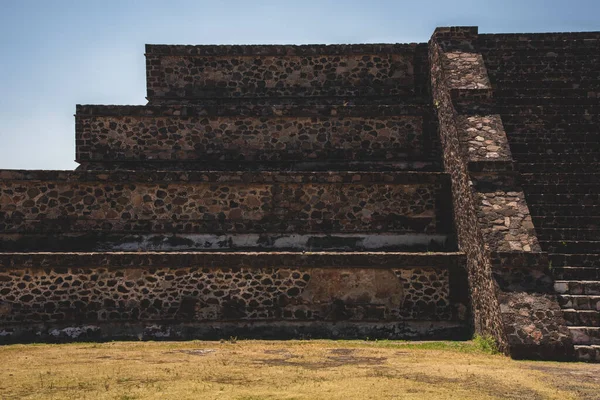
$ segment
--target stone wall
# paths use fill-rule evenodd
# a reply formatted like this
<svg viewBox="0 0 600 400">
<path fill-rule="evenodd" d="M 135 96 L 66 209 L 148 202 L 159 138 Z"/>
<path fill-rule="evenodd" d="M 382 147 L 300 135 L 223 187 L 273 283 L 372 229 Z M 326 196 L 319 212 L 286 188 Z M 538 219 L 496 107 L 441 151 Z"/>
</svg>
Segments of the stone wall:
<svg viewBox="0 0 600 400">
<path fill-rule="evenodd" d="M 428 268 L 410 269 L 319 269 L 264 267 L 255 269 L 241 267 L 233 268 L 153 268 L 114 270 L 103 268 L 39 269 L 19 269 L 0 272 L 0 289 L 4 312 L 0 314 L 0 323 L 79 321 L 83 322 L 143 320 L 154 321 L 197 321 L 234 319 L 343 320 L 450 319 L 448 271 Z"/>
<path fill-rule="evenodd" d="M 485 161 L 492 161 L 496 162 L 502 160 L 512 162 L 510 148 L 506 139 L 506 134 L 503 127 L 501 118 L 497 115 L 457 115 L 457 122 L 459 125 L 459 139 L 461 143 L 461 149 L 463 153 L 463 157 L 471 163 Z"/>
<path fill-rule="evenodd" d="M 515 174 L 497 176 L 494 172 L 485 174 L 474 172 L 471 174 L 473 185 L 473 191 L 478 222 L 481 228 L 486 248 L 493 252 L 530 252 L 538 254 L 542 252 L 523 191 L 515 183 Z"/>
<path fill-rule="evenodd" d="M 457 115 L 452 101 L 451 90 L 446 79 L 443 56 L 443 50 L 438 42 L 447 37 L 454 38 L 455 32 L 436 31 L 429 44 L 433 101 L 435 105 L 439 122 L 439 131 L 443 152 L 444 168 L 451 175 L 454 215 L 459 249 L 466 254 L 471 307 L 473 315 L 474 328 L 477 333 L 494 337 L 501 351 L 508 352 L 508 343 L 502 324 L 496 286 L 492 276 L 492 265 L 484 244 L 483 235 L 478 225 L 475 209 L 475 200 L 470 185 L 469 175 L 466 164 L 462 157 L 457 120 Z M 463 32 L 468 38 L 469 32 Z"/>
<path fill-rule="evenodd" d="M 283 232 L 330 231 L 345 232 L 382 231 L 434 233 L 439 225 L 447 224 L 447 218 L 435 216 L 444 206 L 441 201 L 446 183 L 445 175 L 433 173 L 412 174 L 408 173 L 262 173 L 124 172 L 0 171 L 3 184 L 0 190 L 0 232 L 62 232 L 98 230 L 102 231 L 149 232 Z"/>
<path fill-rule="evenodd" d="M 138 161 L 167 160 L 208 162 L 213 161 L 303 161 L 320 160 L 335 161 L 392 161 L 429 158 L 432 154 L 422 154 L 425 147 L 423 133 L 423 110 L 418 107 L 404 107 L 384 106 L 376 107 L 356 106 L 303 109 L 299 108 L 240 108 L 237 113 L 226 113 L 227 109 L 220 109 L 185 107 L 126 107 L 78 106 L 76 117 L 76 161 L 81 163 L 91 161 Z"/>
<path fill-rule="evenodd" d="M 180 46 L 146 45 L 147 85 L 147 96 L 151 103 L 173 99 L 308 96 L 405 95 L 414 93 L 414 62 L 416 45 L 397 45 L 266 46 Z"/>
<path fill-rule="evenodd" d="M 45 337 L 59 336 L 68 339 L 68 327 L 77 332 L 88 329 L 98 330 L 105 323 L 124 322 L 147 327 L 156 324 L 206 324 L 233 321 L 273 321 L 276 329 L 282 329 L 286 322 L 369 322 L 388 323 L 386 330 L 373 330 L 376 335 L 395 337 L 393 323 L 416 321 L 439 321 L 408 332 L 419 337 L 435 337 L 451 325 L 454 335 L 465 335 L 459 323 L 464 317 L 465 305 L 457 295 L 450 296 L 451 286 L 456 286 L 456 272 L 462 262 L 460 258 L 450 256 L 404 255 L 400 253 L 374 253 L 360 257 L 321 253 L 303 255 L 286 253 L 252 254 L 211 253 L 200 256 L 196 253 L 149 253 L 93 254 L 0 255 L 0 324 L 0 342 L 11 342 L 23 334 L 23 323 L 32 324 L 42 323 L 47 327 L 58 324 L 64 327 L 58 334 L 47 328 L 38 334 Z M 332 327 L 321 324 L 321 331 L 331 331 Z M 222 335 L 228 335 L 228 330 L 221 330 Z"/>
<path fill-rule="evenodd" d="M 430 44 L 434 101 L 437 107 L 446 169 L 451 172 L 459 248 L 466 253 L 476 331 L 494 336 L 502 349 L 516 358 L 571 358 L 573 353 L 572 343 L 552 289 L 546 254 L 541 251 L 524 195 L 513 172 L 513 162 L 500 116 L 489 112 L 492 90 L 482 57 L 476 50 L 477 29 L 459 28 L 437 28 Z"/>
</svg>

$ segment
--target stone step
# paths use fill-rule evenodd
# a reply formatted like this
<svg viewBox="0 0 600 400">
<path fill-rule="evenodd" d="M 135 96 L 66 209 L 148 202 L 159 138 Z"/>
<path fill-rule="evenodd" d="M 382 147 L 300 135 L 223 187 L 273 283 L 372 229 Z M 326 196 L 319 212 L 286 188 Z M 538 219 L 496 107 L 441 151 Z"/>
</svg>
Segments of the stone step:
<svg viewBox="0 0 600 400">
<path fill-rule="evenodd" d="M 528 205 L 532 215 L 539 216 L 553 216 L 560 217 L 581 216 L 600 217 L 600 206 L 593 205 L 589 206 L 572 204 L 566 205 L 539 204 L 531 203 Z"/>
<path fill-rule="evenodd" d="M 578 58 L 582 60 L 595 60 L 598 54 L 592 50 L 598 47 L 598 43 L 588 42 L 581 42 L 577 43 L 568 39 L 557 44 L 548 43 L 543 45 L 538 41 L 504 41 L 500 44 L 496 43 L 489 45 L 484 42 L 479 42 L 478 50 L 483 53 L 485 60 L 497 60 L 506 59 L 510 60 L 537 59 L 543 58 L 549 61 L 556 60 Z"/>
<path fill-rule="evenodd" d="M 535 80 L 529 80 L 524 77 L 518 77 L 516 76 L 511 79 L 497 79 L 492 73 L 489 78 L 494 89 L 498 88 L 503 89 L 533 89 L 538 88 L 541 86 L 551 89 L 589 89 L 593 91 L 596 91 L 600 89 L 600 79 L 587 79 L 583 78 L 578 81 L 575 78 L 550 81 L 544 81 L 539 79 Z"/>
<path fill-rule="evenodd" d="M 523 55 L 519 57 L 515 54 L 514 56 L 501 56 L 497 57 L 489 55 L 485 60 L 486 67 L 494 71 L 500 68 L 505 68 L 511 70 L 522 68 L 527 71 L 529 67 L 543 70 L 544 66 L 551 70 L 554 66 L 558 68 L 564 67 L 566 71 L 578 70 L 578 68 L 592 67 L 596 62 L 600 62 L 600 57 L 596 54 L 588 54 L 584 56 L 561 56 L 549 57 L 544 54 L 536 55 L 534 51 L 529 57 Z"/>
<path fill-rule="evenodd" d="M 590 62 L 592 59 L 588 59 L 586 63 L 579 62 L 575 59 L 560 62 L 544 60 L 545 61 L 529 60 L 519 60 L 511 62 L 504 62 L 500 61 L 492 62 L 489 59 L 486 63 L 486 67 L 492 74 L 509 73 L 533 74 L 560 73 L 567 75 L 572 74 L 585 74 L 596 71 L 597 66 Z"/>
<path fill-rule="evenodd" d="M 576 83 L 579 75 L 581 80 L 591 81 L 600 80 L 600 71 L 595 70 L 593 71 L 587 71 L 583 76 L 573 73 L 566 74 L 561 72 L 536 72 L 514 71 L 494 71 L 491 75 L 492 82 L 499 86 L 503 86 L 503 81 L 514 81 L 519 80 L 531 82 L 551 82 L 555 81 L 562 82 L 569 82 Z"/>
<path fill-rule="evenodd" d="M 533 214 L 534 224 L 536 228 L 559 228 L 596 229 L 600 226 L 600 217 L 594 216 L 559 216 L 539 215 Z M 528 204 L 534 204 L 534 208 L 537 204 L 531 202 L 527 195 Z M 553 205 L 551 202 L 549 205 Z"/>
<path fill-rule="evenodd" d="M 557 50 L 574 50 L 597 46 L 599 36 L 597 32 L 560 32 L 558 33 L 513 33 L 491 34 L 479 34 L 477 40 L 478 48 L 490 49 L 490 51 L 507 51 L 515 49 L 522 49 L 527 52 L 540 51 L 547 48 Z"/>
<path fill-rule="evenodd" d="M 573 339 L 573 343 L 576 345 L 600 345 L 600 327 L 578 326 L 570 326 L 568 327 Z"/>
<path fill-rule="evenodd" d="M 600 138 L 600 131 L 594 132 L 566 132 L 558 131 L 556 132 L 549 131 L 545 132 L 524 132 L 512 133 L 506 134 L 510 144 L 526 144 L 532 142 L 539 144 L 545 143 L 548 144 L 561 144 L 565 145 L 570 143 L 581 142 L 597 142 Z"/>
<path fill-rule="evenodd" d="M 593 310 L 580 310 L 564 308 L 563 311 L 563 315 L 565 319 L 568 326 L 579 326 L 600 327 L 600 312 Z"/>
<path fill-rule="evenodd" d="M 554 184 L 548 183 L 542 183 L 538 184 L 528 183 L 523 183 L 524 191 L 528 194 L 542 194 L 546 193 L 563 194 L 594 194 L 600 192 L 600 183 L 580 183 L 574 182 L 572 183 L 558 183 Z"/>
<path fill-rule="evenodd" d="M 548 257 L 554 268 L 555 267 L 580 267 L 600 269 L 600 254 L 594 253 L 582 254 L 558 253 L 550 253 Z M 592 278 L 593 281 L 597 278 Z"/>
<path fill-rule="evenodd" d="M 543 126 L 553 130 L 557 128 L 561 128 L 566 124 L 587 124 L 587 130 L 593 130 L 591 124 L 600 122 L 600 113 L 587 114 L 571 113 L 545 114 L 536 114 L 526 113 L 524 114 L 514 113 L 515 109 L 507 109 L 505 113 L 504 110 L 500 110 L 500 112 L 504 126 L 509 128 L 515 125 L 525 124 L 525 127 L 529 130 L 542 130 L 536 128 L 539 126 Z M 511 129 L 506 130 L 511 131 Z"/>
<path fill-rule="evenodd" d="M 572 295 L 558 295 L 559 303 L 563 309 L 584 310 L 589 310 L 593 311 L 598 312 L 600 311 L 600 295 Z"/>
<path fill-rule="evenodd" d="M 587 132 L 597 132 L 597 124 L 580 119 L 571 123 L 558 122 L 553 124 L 546 123 L 542 121 L 525 121 L 523 120 L 517 123 L 506 122 L 502 124 L 506 127 L 507 135 L 510 137 L 524 133 L 526 134 L 530 132 L 539 132 L 543 131 L 558 135 L 566 135 L 574 133 Z"/>
<path fill-rule="evenodd" d="M 321 96 L 411 95 L 415 92 L 415 78 L 414 71 L 416 56 L 427 50 L 427 45 L 379 44 L 368 45 L 290 46 L 271 45 L 263 46 L 192 46 L 146 45 L 147 85 L 147 96 L 151 103 L 201 98 L 264 97 L 274 98 L 296 96 L 306 97 Z"/>
<path fill-rule="evenodd" d="M 510 144 L 511 152 L 516 154 L 529 153 L 538 153 L 550 155 L 555 154 L 577 154 L 575 155 L 583 154 L 583 155 L 596 153 L 599 151 L 593 147 L 598 143 L 594 142 L 578 142 L 572 141 L 564 143 L 549 143 L 541 141 L 533 140 L 527 143 L 517 143 L 511 142 Z"/>
<path fill-rule="evenodd" d="M 302 106 L 306 107 L 341 106 L 373 106 L 377 105 L 384 106 L 388 106 L 401 105 L 406 103 L 406 98 L 400 98 L 394 95 L 367 95 L 350 97 L 333 95 L 331 96 L 323 96 L 303 97 L 293 96 L 272 98 L 270 97 L 243 97 L 239 98 L 233 97 L 197 98 L 174 99 L 158 102 L 158 104 L 176 106 L 226 107 L 232 110 L 237 109 L 243 110 L 250 106 L 259 107 Z M 418 86 L 425 86 L 426 80 L 415 74 L 415 87 L 419 92 L 415 91 L 414 95 L 409 97 L 412 104 L 430 105 L 431 101 L 426 90 Z"/>
<path fill-rule="evenodd" d="M 505 72 L 516 73 L 520 72 L 529 74 L 562 73 L 566 76 L 573 75 L 579 73 L 585 77 L 587 73 L 592 73 L 596 71 L 595 65 L 600 59 L 596 56 L 587 56 L 583 54 L 573 54 L 555 57 L 547 57 L 544 55 L 533 55 L 528 58 L 514 54 L 503 57 L 484 57 L 486 68 L 490 76 Z"/>
<path fill-rule="evenodd" d="M 295 233 L 330 232 L 345 233 L 374 232 L 431 234 L 451 227 L 450 220 L 451 211 L 442 199 L 449 195 L 449 182 L 446 174 L 414 172 L 261 172 L 117 171 L 29 171 L 5 170 L 0 172 L 3 185 L 0 191 L 0 233 L 100 232 L 185 233 Z"/>
<path fill-rule="evenodd" d="M 528 109 L 532 107 L 549 107 L 563 105 L 572 109 L 576 107 L 589 107 L 597 105 L 599 101 L 598 98 L 600 95 L 597 91 L 589 90 L 584 90 L 582 94 L 576 92 L 571 94 L 567 94 L 559 97 L 544 97 L 544 92 L 531 96 L 520 94 L 514 94 L 506 96 L 497 94 L 500 90 L 494 90 L 494 110 L 515 109 L 516 111 L 520 107 Z M 571 92 L 575 89 L 569 89 Z"/>
<path fill-rule="evenodd" d="M 495 89 L 506 90 L 521 90 L 536 89 L 532 82 L 538 82 L 538 89 L 544 87 L 543 84 L 548 83 L 547 89 L 553 90 L 558 89 L 581 90 L 581 89 L 588 90 L 583 97 L 588 98 L 593 98 L 598 89 L 598 85 L 600 81 L 600 74 L 597 72 L 584 72 L 578 73 L 574 72 L 570 73 L 554 72 L 525 72 L 497 70 L 489 72 L 489 78 L 495 93 Z M 517 82 L 522 82 L 523 84 L 520 88 Z M 569 104 L 570 99 L 567 99 L 564 104 Z M 500 98 L 495 95 L 494 98 Z M 591 102 L 592 106 L 595 103 Z"/>
<path fill-rule="evenodd" d="M 280 171 L 293 172 L 332 172 L 339 171 L 376 172 L 439 172 L 441 168 L 441 160 L 438 154 L 425 157 L 421 160 L 375 161 L 352 161 L 330 160 L 298 161 L 257 161 L 253 162 L 237 161 L 230 161 L 208 162 L 189 160 L 191 161 L 171 161 L 161 160 L 139 161 L 100 161 L 84 162 L 78 167 L 77 171 L 179 171 L 189 171 L 193 173 L 200 171 L 219 171 L 232 172 L 236 171 L 257 172 L 261 171 L 276 172 Z"/>
<path fill-rule="evenodd" d="M 498 72 L 502 72 L 506 71 L 515 72 L 521 71 L 531 73 L 558 72 L 564 72 L 566 76 L 579 72 L 585 73 L 594 71 L 594 64 L 600 61 L 599 57 L 582 54 L 566 54 L 556 57 L 547 57 L 543 54 L 533 54 L 529 57 L 515 54 L 509 54 L 509 55 L 497 57 L 493 56 L 484 56 L 485 65 L 489 75 L 492 76 Z"/>
<path fill-rule="evenodd" d="M 479 34 L 477 39 L 478 46 L 483 47 L 490 44 L 494 48 L 513 48 L 518 45 L 528 49 L 532 47 L 551 46 L 557 47 L 563 45 L 569 48 L 575 48 L 591 46 L 596 44 L 600 38 L 600 33 L 596 32 L 558 32 L 554 33 L 509 33 Z"/>
<path fill-rule="evenodd" d="M 302 106 L 262 107 L 154 106 L 78 106 L 76 117 L 76 161 L 81 163 L 90 162 L 136 162 L 169 161 L 233 162 L 346 161 L 429 161 L 432 147 L 428 124 L 423 120 L 426 109 L 418 105 L 400 106 Z"/>
<path fill-rule="evenodd" d="M 595 254 L 600 253 L 600 241 L 584 241 L 562 240 L 558 240 L 554 241 L 550 240 L 539 240 L 542 250 L 552 253 L 587 254 Z"/>
<path fill-rule="evenodd" d="M 600 362 L 600 345 L 574 345 L 575 352 L 575 356 L 578 361 L 587 362 Z"/>
<path fill-rule="evenodd" d="M 600 193 L 590 194 L 559 194 L 547 193 L 545 194 L 527 194 L 527 201 L 536 204 L 570 204 L 589 205 L 591 206 L 600 204 Z"/>
<path fill-rule="evenodd" d="M 377 323 L 366 337 L 381 329 L 381 322 L 388 322 L 391 329 L 405 322 L 420 322 L 422 335 L 412 337 L 452 337 L 442 322 L 449 322 L 454 328 L 468 323 L 453 311 L 456 307 L 465 307 L 466 298 L 449 294 L 467 287 L 463 278 L 464 255 L 455 253 L 440 255 L 407 253 L 361 252 L 138 252 L 70 253 L 0 253 L 0 294 L 4 311 L 0 317 L 4 334 L 8 326 L 21 325 L 28 329 L 42 321 L 63 324 L 61 328 L 90 325 L 97 330 L 97 324 L 109 323 L 112 328 L 131 332 L 132 326 L 144 321 L 165 333 L 162 338 L 183 339 L 212 337 L 254 331 L 253 337 L 294 337 L 292 328 L 287 335 L 268 333 L 269 327 L 265 326 L 260 334 L 253 325 L 270 322 L 273 330 L 281 329 L 281 321 L 319 324 L 318 330 L 338 330 L 339 326 L 332 327 L 330 322 Z M 196 330 L 199 324 L 212 326 L 213 336 L 203 335 L 199 332 L 187 336 L 172 334 L 171 330 Z M 223 323 L 243 326 L 233 332 Z M 346 327 L 339 336 L 347 336 L 352 327 Z M 458 288 L 449 283 L 456 278 L 460 279 Z M 6 344 L 8 338 L 3 334 L 0 344 Z M 37 340 L 48 340 L 42 333 Z M 248 320 L 255 320 L 249 329 Z M 315 337 L 316 329 L 309 336 Z M 438 330 L 434 336 L 429 332 Z"/>
<path fill-rule="evenodd" d="M 536 228 L 536 232 L 539 240 L 589 240 L 600 241 L 600 230 L 598 229 L 565 228 Z"/>
<path fill-rule="evenodd" d="M 494 91 L 494 98 L 496 102 L 508 103 L 509 100 L 515 100 L 521 98 L 530 100 L 533 102 L 538 101 L 542 103 L 546 101 L 571 102 L 571 101 L 588 100 L 591 102 L 597 102 L 600 95 L 600 90 L 596 91 L 592 90 L 572 88 L 549 88 L 545 87 L 531 88 L 512 88 L 496 87 Z"/>
<path fill-rule="evenodd" d="M 482 53 L 486 67 L 493 72 L 499 67 L 518 67 L 522 65 L 542 65 L 546 64 L 559 65 L 562 63 L 568 64 L 579 63 L 583 65 L 593 65 L 598 62 L 599 58 L 597 54 L 593 54 L 589 51 L 583 50 L 566 50 L 544 51 L 513 49 L 507 49 L 498 52 L 482 50 Z"/>
<path fill-rule="evenodd" d="M 507 117 L 512 116 L 525 116 L 538 119 L 543 118 L 547 118 L 561 116 L 572 116 L 579 115 L 588 119 L 591 115 L 600 114 L 600 101 L 585 105 L 572 103 L 567 100 L 559 104 L 529 104 L 526 106 L 517 102 L 517 104 L 510 103 L 506 104 L 501 101 L 496 103 L 493 108 L 493 111 Z"/>
<path fill-rule="evenodd" d="M 177 234 L 111 233 L 83 232 L 50 235 L 46 234 L 0 234 L 0 252 L 44 252 L 145 251 L 296 251 L 350 251 L 434 252 L 439 251 L 445 252 L 457 250 L 453 239 L 446 235 L 375 233 L 355 233 L 351 234 L 329 233 L 288 233 L 282 232 L 270 233 L 210 234 Z"/>
<path fill-rule="evenodd" d="M 600 140 L 600 132 L 579 133 L 571 132 L 558 131 L 545 133 L 537 132 L 512 132 L 507 134 L 508 141 L 513 147 L 526 146 L 531 143 L 534 146 L 538 146 L 542 148 L 550 148 L 560 146 L 567 148 L 571 147 L 578 143 L 589 143 L 594 144 L 598 140 Z"/>
<path fill-rule="evenodd" d="M 461 252 L 429 253 L 394 252 L 375 252 L 371 251 L 347 252 L 324 251 L 320 252 L 288 251 L 284 252 L 272 251 L 224 252 L 217 251 L 207 252 L 191 251 L 193 252 L 57 252 L 53 253 L 35 252 L 0 253 L 0 273 L 4 273 L 8 267 L 19 266 L 25 268 L 29 267 L 76 268 L 87 266 L 115 267 L 119 268 L 160 266 L 189 267 L 231 267 L 238 266 L 258 267 L 273 266 L 336 267 L 344 268 L 361 267 L 398 268 L 428 267 L 440 270 L 462 269 L 466 260 L 465 254 Z"/>
<path fill-rule="evenodd" d="M 517 164 L 518 170 L 524 173 L 554 173 L 558 171 L 567 171 L 571 173 L 587 173 L 591 172 L 596 173 L 600 173 L 600 162 L 594 163 L 576 163 L 544 162 L 539 163 L 535 162 L 521 162 Z"/>
<path fill-rule="evenodd" d="M 514 60 L 517 62 L 525 62 L 520 60 L 539 59 L 544 59 L 550 61 L 565 59 L 579 59 L 583 62 L 590 62 L 596 59 L 596 54 L 593 50 L 598 46 L 595 44 L 588 46 L 576 46 L 570 41 L 566 41 L 558 46 L 550 44 L 547 46 L 534 47 L 531 43 L 513 42 L 506 42 L 502 43 L 502 47 L 482 45 L 479 50 L 484 56 L 486 62 L 492 62 L 498 60 Z"/>
<path fill-rule="evenodd" d="M 583 37 L 576 40 L 573 39 L 573 34 L 569 33 L 569 36 L 564 38 L 558 42 L 554 41 L 548 41 L 543 46 L 540 42 L 540 34 L 536 34 L 537 38 L 526 38 L 517 41 L 515 38 L 503 37 L 499 37 L 495 34 L 490 34 L 491 38 L 488 39 L 486 34 L 480 34 L 477 41 L 477 48 L 487 57 L 520 57 L 527 58 L 544 56 L 553 59 L 579 54 L 588 58 L 594 58 L 598 56 L 594 53 L 589 51 L 589 46 L 595 46 L 594 40 L 587 40 Z M 577 34 L 593 34 L 593 32 L 582 32 Z M 562 35 L 560 34 L 543 34 L 546 35 Z M 531 44 L 536 43 L 535 47 Z"/>
<path fill-rule="evenodd" d="M 555 279 L 563 281 L 600 281 L 600 268 L 588 267 L 569 267 L 555 266 L 552 263 L 552 273 Z"/>
<path fill-rule="evenodd" d="M 574 50 L 596 45 L 598 36 L 598 32 L 560 32 L 556 33 L 523 33 L 479 34 L 477 40 L 477 47 L 497 51 L 509 51 L 516 48 L 522 49 L 526 52 L 531 52 L 548 46 L 553 47 L 557 50 L 563 49 L 568 50 Z"/>
<path fill-rule="evenodd" d="M 585 163 L 589 163 L 593 164 L 600 163 L 600 153 L 591 151 L 587 153 L 556 153 L 516 152 L 512 152 L 513 157 L 518 163 L 527 162 L 550 163 L 548 162 L 565 163 L 574 163 L 578 164 Z"/>
<path fill-rule="evenodd" d="M 573 183 L 586 184 L 600 184 L 600 173 L 575 173 L 563 172 L 559 169 L 554 173 L 520 173 L 520 181 L 526 184 L 556 184 L 565 183 L 569 184 Z"/>
<path fill-rule="evenodd" d="M 556 280 L 554 284 L 554 288 L 557 293 L 567 295 L 579 295 L 596 296 L 600 296 L 600 281 L 593 280 L 589 281 L 583 280 Z"/>
</svg>

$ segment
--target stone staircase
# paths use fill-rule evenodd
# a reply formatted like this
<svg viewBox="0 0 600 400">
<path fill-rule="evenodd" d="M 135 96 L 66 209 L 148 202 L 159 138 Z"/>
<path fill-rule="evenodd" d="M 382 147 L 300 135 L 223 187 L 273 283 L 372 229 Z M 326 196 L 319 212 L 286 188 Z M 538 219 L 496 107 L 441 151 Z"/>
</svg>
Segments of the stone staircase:
<svg viewBox="0 0 600 400">
<path fill-rule="evenodd" d="M 456 249 L 448 175 L 441 170 L 439 143 L 428 86 L 427 45 L 360 45 L 352 46 L 147 46 L 148 106 L 77 105 L 76 128 L 77 171 L 0 171 L 0 266 L 1 310 L 0 341 L 130 338 L 309 337 L 431 338 L 464 339 L 470 336 L 464 255 Z"/>
<path fill-rule="evenodd" d="M 600 264 L 600 154 L 598 150 L 600 111 L 600 72 L 598 68 L 600 41 L 600 33 L 532 34 L 480 35 L 478 44 L 483 56 L 494 91 L 494 108 L 502 117 L 513 157 L 517 161 L 526 198 L 542 249 L 548 252 L 556 290 L 580 360 L 600 360 Z"/>
</svg>

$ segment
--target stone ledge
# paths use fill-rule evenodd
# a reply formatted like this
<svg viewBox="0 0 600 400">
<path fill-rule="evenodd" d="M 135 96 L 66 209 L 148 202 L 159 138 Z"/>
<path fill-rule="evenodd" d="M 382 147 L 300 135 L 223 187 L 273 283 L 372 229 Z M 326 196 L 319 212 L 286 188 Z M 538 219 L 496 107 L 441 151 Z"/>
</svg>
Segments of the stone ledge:
<svg viewBox="0 0 600 400">
<path fill-rule="evenodd" d="M 0 226 L 3 233 L 15 233 L 19 234 L 42 233 L 49 235 L 55 235 L 60 233 L 101 232 L 107 233 L 114 232 L 171 234 L 202 233 L 287 233 L 291 232 L 302 233 L 349 233 L 370 232 L 415 233 L 426 233 L 430 234 L 447 232 L 451 227 L 447 223 L 441 226 L 441 221 L 430 215 L 420 216 L 397 216 L 384 215 L 371 218 L 365 221 L 347 218 L 339 219 L 328 218 L 324 219 L 292 219 L 279 216 L 269 217 L 258 220 L 243 219 L 239 220 L 225 219 L 177 219 L 169 218 L 126 220 L 117 216 L 117 218 L 88 219 L 66 218 L 30 220 L 11 218 L 0 219 Z"/>
<path fill-rule="evenodd" d="M 352 171 L 318 172 L 256 171 L 159 171 L 96 171 L 32 170 L 0 170 L 0 181 L 28 181 L 91 182 L 95 182 L 116 184 L 129 182 L 182 184 L 191 183 L 241 184 L 256 183 L 311 183 L 354 184 L 377 183 L 384 184 L 414 184 L 449 183 L 448 175 L 440 172 L 356 172 Z"/>
<path fill-rule="evenodd" d="M 483 43 L 495 40 L 501 42 L 505 42 L 508 40 L 513 39 L 524 44 L 533 41 L 547 41 L 551 42 L 562 41 L 568 41 L 592 39 L 600 40 L 600 32 L 596 31 L 591 31 L 587 32 L 561 32 L 539 33 L 501 33 L 492 34 L 494 33 L 479 34 L 479 40 Z"/>
<path fill-rule="evenodd" d="M 191 323 L 138 322 L 74 324 L 62 323 L 8 325 L 0 328 L 0 344 L 36 342 L 58 342 L 132 340 L 219 340 L 225 338 L 236 337 L 240 339 L 269 339 L 273 340 L 292 339 L 360 339 L 451 340 L 468 340 L 472 334 L 466 323 L 450 321 L 436 321 L 422 320 L 382 322 L 323 321 L 307 322 L 279 321 L 255 321 L 240 320 L 236 321 L 224 321 Z"/>
<path fill-rule="evenodd" d="M 222 161 L 218 163 L 192 160 L 184 161 L 153 160 L 149 161 L 122 161 L 82 162 L 76 171 L 103 171 L 110 170 L 129 171 L 133 170 L 142 171 L 218 171 L 282 171 L 325 172 L 346 171 L 361 172 L 365 171 L 372 172 L 391 172 L 395 171 L 428 172 L 436 172 L 440 169 L 438 160 L 432 160 L 432 155 L 428 157 L 423 157 L 419 160 L 375 161 L 342 161 L 338 160 L 314 161 L 255 161 L 251 162 L 237 161 Z"/>
<path fill-rule="evenodd" d="M 214 89 L 210 88 L 202 89 L 186 88 L 178 90 L 164 90 L 148 88 L 146 98 L 153 104 L 161 104 L 165 101 L 171 102 L 175 99 L 182 99 L 182 102 L 189 102 L 190 98 L 199 101 L 221 99 L 225 100 L 234 99 L 248 99 L 252 101 L 257 99 L 274 100 L 278 103 L 280 98 L 321 98 L 346 97 L 351 103 L 354 98 L 363 97 L 403 97 L 416 98 L 415 82 L 406 80 L 398 86 L 371 85 L 335 86 L 324 88 L 301 88 L 293 87 L 257 89 L 253 88 L 246 88 L 242 91 L 236 91 L 232 89 Z"/>
<path fill-rule="evenodd" d="M 572 360 L 574 356 L 573 342 L 562 313 L 554 294 L 518 292 L 507 292 L 499 291 L 500 308 L 504 327 L 510 344 L 510 353 L 513 358 L 519 359 Z"/>
<path fill-rule="evenodd" d="M 173 268 L 196 267 L 285 267 L 305 267 L 383 268 L 426 267 L 448 269 L 462 269 L 465 258 L 462 252 L 442 253 L 363 252 L 179 252 L 175 253 L 161 252 L 123 252 L 101 253 L 0 253 L 0 269 L 26 268 L 73 267 L 79 268 L 100 267 L 126 268 L 131 267 L 162 267 L 166 265 Z"/>
<path fill-rule="evenodd" d="M 295 228 L 293 233 L 284 232 L 242 233 L 218 233 L 188 234 L 179 232 L 175 234 L 160 233 L 104 232 L 83 231 L 60 234 L 38 233 L 20 234 L 0 233 L 0 249 L 4 252 L 55 252 L 150 251 L 154 252 L 173 251 L 345 251 L 442 252 L 455 251 L 456 247 L 449 235 L 437 234 L 380 232 L 376 233 L 328 233 L 321 230 L 314 233 L 303 233 Z"/>
<path fill-rule="evenodd" d="M 478 33 L 478 26 L 451 26 L 449 27 L 436 27 L 433 34 L 433 37 L 438 38 L 450 37 L 453 38 L 472 38 L 477 37 Z"/>
<path fill-rule="evenodd" d="M 492 114 L 486 115 L 462 115 L 458 116 L 458 123 L 461 129 L 459 133 L 459 138 L 461 142 L 461 149 L 465 157 L 470 163 L 483 161 L 487 162 L 494 161 L 508 163 L 512 164 L 512 156 L 500 115 Z"/>
<path fill-rule="evenodd" d="M 326 106 L 342 106 L 346 105 L 363 106 L 371 106 L 380 105 L 385 106 L 410 104 L 417 105 L 431 106 L 431 102 L 425 93 L 424 83 L 416 81 L 417 90 L 406 91 L 407 96 L 401 96 L 397 94 L 373 93 L 369 87 L 357 87 L 357 92 L 351 94 L 343 93 L 324 95 L 316 93 L 312 96 L 307 96 L 310 92 L 291 94 L 287 96 L 279 95 L 269 97 L 264 94 L 253 97 L 248 96 L 242 97 L 225 97 L 221 96 L 209 97 L 165 95 L 147 98 L 149 106 L 183 105 L 194 106 L 232 107 L 251 106 L 311 106 L 315 107 Z"/>
<path fill-rule="evenodd" d="M 303 56 L 336 55 L 377 54 L 412 53 L 420 46 L 425 45 L 420 43 L 397 44 L 343 44 L 321 45 L 310 44 L 308 45 L 179 45 L 145 44 L 146 55 L 170 56 L 281 56 Z"/>
<path fill-rule="evenodd" d="M 106 105 L 80 104 L 76 105 L 76 117 L 108 116 L 119 117 L 196 117 L 205 116 L 268 117 L 299 117 L 303 116 L 326 117 L 373 116 L 377 117 L 406 115 L 411 116 L 424 114 L 429 112 L 429 105 L 407 102 L 402 104 L 386 105 L 310 105 L 306 106 L 282 105 L 267 106 L 263 105 L 130 105 Z"/>
</svg>

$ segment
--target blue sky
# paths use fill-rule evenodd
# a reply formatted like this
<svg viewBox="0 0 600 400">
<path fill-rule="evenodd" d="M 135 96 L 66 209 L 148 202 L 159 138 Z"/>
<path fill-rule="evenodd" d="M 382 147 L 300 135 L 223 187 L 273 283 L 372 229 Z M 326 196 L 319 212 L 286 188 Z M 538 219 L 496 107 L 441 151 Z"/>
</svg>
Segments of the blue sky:
<svg viewBox="0 0 600 400">
<path fill-rule="evenodd" d="M 38 0 L 0 0 L 0 169 L 74 169 L 77 165 L 74 161 L 74 120 L 75 104 L 145 104 L 144 43 L 188 44 L 304 44 L 311 43 L 426 42 L 436 26 L 477 25 L 482 33 L 516 32 L 600 31 L 600 0 L 519 0 L 382 1 L 304 0 L 255 1 L 111 0 L 94 1 Z"/>
</svg>

